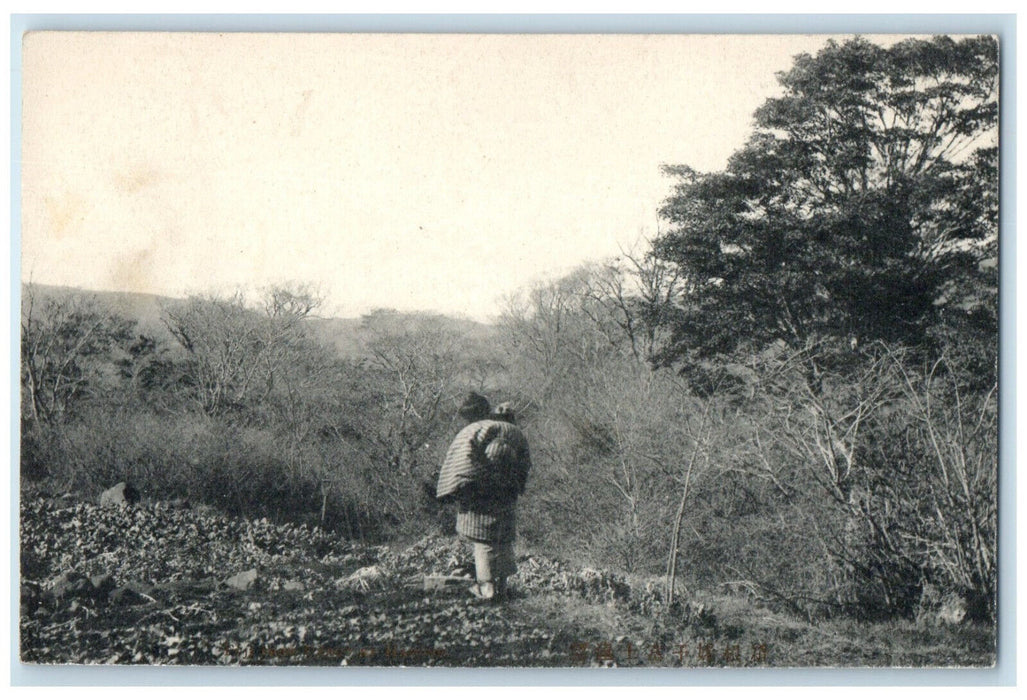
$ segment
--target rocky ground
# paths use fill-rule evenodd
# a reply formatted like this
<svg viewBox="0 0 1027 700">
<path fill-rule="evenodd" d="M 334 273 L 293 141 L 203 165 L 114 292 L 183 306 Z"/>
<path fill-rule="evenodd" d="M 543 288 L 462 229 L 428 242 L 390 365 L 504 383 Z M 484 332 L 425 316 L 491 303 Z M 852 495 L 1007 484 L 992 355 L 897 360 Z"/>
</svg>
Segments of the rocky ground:
<svg viewBox="0 0 1027 700">
<path fill-rule="evenodd" d="M 33 663 L 251 665 L 584 666 L 941 665 L 987 665 L 993 662 L 994 640 L 990 630 L 906 627 L 810 626 L 736 601 L 691 599 L 666 610 L 654 581 L 630 580 L 613 572 L 575 568 L 542 555 L 521 556 L 518 575 L 511 579 L 512 599 L 503 606 L 472 600 L 463 584 L 425 591 L 425 575 L 445 576 L 469 564 L 467 551 L 453 539 L 428 536 L 405 548 L 354 544 L 317 529 L 229 518 L 179 502 L 105 507 L 39 497 L 21 503 L 21 659 Z"/>
</svg>

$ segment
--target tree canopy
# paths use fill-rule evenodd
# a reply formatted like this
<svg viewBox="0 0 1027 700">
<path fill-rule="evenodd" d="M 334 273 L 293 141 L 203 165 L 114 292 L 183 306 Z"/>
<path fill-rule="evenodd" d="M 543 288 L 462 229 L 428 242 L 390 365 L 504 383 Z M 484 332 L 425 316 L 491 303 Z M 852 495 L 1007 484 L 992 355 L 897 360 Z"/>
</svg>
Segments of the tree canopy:
<svg viewBox="0 0 1027 700">
<path fill-rule="evenodd" d="M 681 165 L 664 168 L 678 181 L 660 213 L 672 226 L 654 245 L 655 255 L 679 266 L 686 291 L 673 323 L 674 333 L 661 358 L 668 363 L 686 362 L 760 349 L 781 341 L 797 351 L 825 341 L 849 348 L 876 340 L 921 345 L 947 315 L 996 328 L 998 44 L 993 37 L 908 39 L 885 49 L 860 38 L 829 44 L 815 56 L 798 55 L 791 69 L 778 75 L 784 94 L 768 100 L 755 114 L 755 132 L 721 172 L 703 174 Z"/>
</svg>

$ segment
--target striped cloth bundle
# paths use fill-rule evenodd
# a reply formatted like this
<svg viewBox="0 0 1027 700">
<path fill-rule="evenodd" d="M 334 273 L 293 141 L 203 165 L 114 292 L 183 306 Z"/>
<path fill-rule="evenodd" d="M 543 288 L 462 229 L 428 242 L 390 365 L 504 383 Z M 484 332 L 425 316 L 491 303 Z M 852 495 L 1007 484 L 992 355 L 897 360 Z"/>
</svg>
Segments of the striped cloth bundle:
<svg viewBox="0 0 1027 700">
<path fill-rule="evenodd" d="M 523 491 L 531 465 L 527 442 L 522 432 L 517 426 L 504 421 L 482 420 L 470 424 L 460 431 L 454 439 L 443 462 L 437 485 L 436 497 L 440 499 L 455 494 L 468 485 L 487 486 L 489 490 L 512 493 L 514 499 Z"/>
</svg>

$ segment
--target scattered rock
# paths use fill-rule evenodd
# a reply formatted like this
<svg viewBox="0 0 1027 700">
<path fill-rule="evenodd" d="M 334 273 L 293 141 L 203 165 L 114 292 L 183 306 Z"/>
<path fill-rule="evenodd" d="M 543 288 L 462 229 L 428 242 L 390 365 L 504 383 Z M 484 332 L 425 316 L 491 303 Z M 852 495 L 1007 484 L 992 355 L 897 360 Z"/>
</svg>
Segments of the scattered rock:
<svg viewBox="0 0 1027 700">
<path fill-rule="evenodd" d="M 40 586 L 33 582 L 22 582 L 20 590 L 20 612 L 22 616 L 27 616 L 33 614 L 42 604 L 44 600 Z"/>
<path fill-rule="evenodd" d="M 948 624 L 959 624 L 966 616 L 967 611 L 966 602 L 962 596 L 951 592 L 943 597 L 937 614 L 937 618 L 940 622 Z"/>
<path fill-rule="evenodd" d="M 348 576 L 341 579 L 338 583 L 344 587 L 355 587 L 363 590 L 367 590 L 374 584 L 379 584 L 384 581 L 385 576 L 382 568 L 378 565 L 370 565 L 358 569 Z"/>
<path fill-rule="evenodd" d="M 224 580 L 224 585 L 239 590 L 249 590 L 257 580 L 258 576 L 256 569 L 251 569 L 232 576 Z"/>
<path fill-rule="evenodd" d="M 94 597 L 99 600 L 107 600 L 110 594 L 116 586 L 113 578 L 110 574 L 103 574 L 91 577 L 90 582 L 93 587 Z"/>
<path fill-rule="evenodd" d="M 166 598 L 199 596 L 212 592 L 217 587 L 218 583 L 215 579 L 209 578 L 201 579 L 187 579 L 161 582 L 153 586 L 150 592 L 154 597 Z"/>
<path fill-rule="evenodd" d="M 174 498 L 174 499 L 159 501 L 154 503 L 154 505 L 157 509 L 166 510 L 192 510 L 192 505 L 190 501 L 184 498 Z"/>
<path fill-rule="evenodd" d="M 71 571 L 60 575 L 50 583 L 47 590 L 42 592 L 42 596 L 58 600 L 80 600 L 87 599 L 101 602 L 107 600 L 109 595 L 115 588 L 114 578 L 108 574 L 97 575 L 90 578 L 78 572 Z"/>
<path fill-rule="evenodd" d="M 90 581 L 95 588 L 109 591 L 114 588 L 114 582 L 113 577 L 109 574 L 101 574 L 90 577 Z"/>
<path fill-rule="evenodd" d="M 372 580 L 380 578 L 383 574 L 379 565 L 369 565 L 356 570 L 346 578 L 351 581 L 356 580 Z"/>
<path fill-rule="evenodd" d="M 132 590 L 146 596 L 152 596 L 154 585 L 145 582 L 137 581 L 131 581 L 126 583 L 124 587 Z"/>
<path fill-rule="evenodd" d="M 476 571 L 474 565 L 470 564 L 471 565 L 460 565 L 453 569 L 449 574 L 450 577 L 455 577 L 465 579 L 470 579 L 474 578 Z"/>
<path fill-rule="evenodd" d="M 112 605 L 121 606 L 129 606 L 142 604 L 152 602 L 139 591 L 129 586 L 121 586 L 113 589 L 107 598 Z"/>
<path fill-rule="evenodd" d="M 289 591 L 296 591 L 301 592 L 305 590 L 304 586 L 301 582 L 293 580 L 288 580 L 283 583 L 282 590 Z"/>
<path fill-rule="evenodd" d="M 119 483 L 101 493 L 99 503 L 101 507 L 123 507 L 137 503 L 139 500 L 140 494 L 135 488 L 125 482 L 119 482 Z"/>
<path fill-rule="evenodd" d="M 447 576 L 427 575 L 423 577 L 423 589 L 426 591 L 437 591 L 457 587 L 465 587 L 474 580 L 468 576 Z"/>
<path fill-rule="evenodd" d="M 91 581 L 83 574 L 76 572 L 67 572 L 62 574 L 52 581 L 49 590 L 53 597 L 59 600 L 89 597 L 93 597 L 95 589 Z"/>
</svg>

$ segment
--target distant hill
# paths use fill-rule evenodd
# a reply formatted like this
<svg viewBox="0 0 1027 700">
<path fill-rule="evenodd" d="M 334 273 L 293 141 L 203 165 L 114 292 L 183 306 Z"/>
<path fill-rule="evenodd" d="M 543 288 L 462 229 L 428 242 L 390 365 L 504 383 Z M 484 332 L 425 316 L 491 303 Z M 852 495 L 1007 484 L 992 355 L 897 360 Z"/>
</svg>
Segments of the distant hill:
<svg viewBox="0 0 1027 700">
<path fill-rule="evenodd" d="M 173 339 L 161 320 L 162 309 L 181 300 L 150 294 L 125 292 L 95 291 L 72 287 L 32 284 L 32 289 L 37 299 L 42 299 L 76 296 L 92 298 L 118 315 L 136 322 L 136 332 L 160 339 L 169 340 Z M 29 285 L 22 284 L 22 302 L 27 298 Z"/>
<path fill-rule="evenodd" d="M 488 341 L 496 330 L 494 326 L 463 318 L 459 318 L 426 312 L 417 313 L 413 312 L 380 311 L 373 313 L 385 315 L 384 325 L 394 330 L 411 329 L 428 325 L 435 329 L 448 331 L 472 341 Z M 310 332 L 317 339 L 327 344 L 334 346 L 340 355 L 346 357 L 357 357 L 362 353 L 362 349 L 371 336 L 371 331 L 364 325 L 364 317 L 359 318 L 312 318 L 308 320 Z"/>
<path fill-rule="evenodd" d="M 341 357 L 357 357 L 361 351 L 361 320 L 357 318 L 312 318 L 307 320 L 307 326 L 310 333 L 316 340 L 335 348 Z"/>
<path fill-rule="evenodd" d="M 185 299 L 142 293 L 86 290 L 81 288 L 36 284 L 31 286 L 39 299 L 55 298 L 77 295 L 92 298 L 118 315 L 136 322 L 136 332 L 171 343 L 173 338 L 161 320 L 164 309 L 182 303 Z M 307 321 L 309 333 L 317 340 L 335 349 L 343 357 L 358 357 L 369 335 L 360 318 L 311 317 Z M 388 312 L 390 324 L 399 327 L 409 327 L 428 322 L 474 340 L 487 341 L 495 330 L 493 326 L 468 319 L 428 313 Z M 22 293 L 25 299 L 28 286 L 23 284 Z"/>
</svg>

